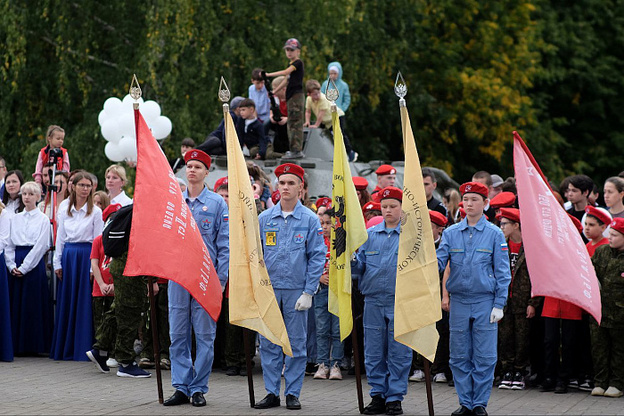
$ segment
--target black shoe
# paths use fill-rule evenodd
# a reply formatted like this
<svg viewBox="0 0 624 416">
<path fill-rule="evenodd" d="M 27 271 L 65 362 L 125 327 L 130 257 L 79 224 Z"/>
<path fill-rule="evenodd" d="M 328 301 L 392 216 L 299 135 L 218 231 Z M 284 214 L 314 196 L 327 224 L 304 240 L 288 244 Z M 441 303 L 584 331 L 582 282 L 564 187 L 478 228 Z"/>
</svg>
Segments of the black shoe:
<svg viewBox="0 0 624 416">
<path fill-rule="evenodd" d="M 238 374 L 241 376 L 247 376 L 247 371 L 246 367 L 241 367 Z"/>
<path fill-rule="evenodd" d="M 384 400 L 381 395 L 376 395 L 372 397 L 372 401 L 364 409 L 363 414 L 370 415 L 383 414 L 386 410 L 385 402 L 385 398 Z"/>
<path fill-rule="evenodd" d="M 385 414 L 388 415 L 399 415 L 403 414 L 402 405 L 401 406 L 401 401 L 393 401 L 386 403 L 386 409 Z"/>
<path fill-rule="evenodd" d="M 239 374 L 240 370 L 240 368 L 235 366 L 231 366 L 229 367 L 228 367 L 225 374 L 228 376 L 234 376 Z"/>
<path fill-rule="evenodd" d="M 554 391 L 555 387 L 555 382 L 550 378 L 545 378 L 542 384 L 542 386 L 540 390 L 542 392 L 549 392 Z"/>
<path fill-rule="evenodd" d="M 447 384 L 449 387 L 453 387 L 455 386 L 454 381 L 452 377 L 451 376 Z"/>
<path fill-rule="evenodd" d="M 193 406 L 197 407 L 206 406 L 206 401 L 202 392 L 194 392 L 192 396 L 191 402 Z"/>
<path fill-rule="evenodd" d="M 289 395 L 286 395 L 286 408 L 290 410 L 299 410 L 301 409 L 301 405 L 299 399 L 295 396 L 291 394 L 287 394 Z"/>
<path fill-rule="evenodd" d="M 452 412 L 451 416 L 468 416 L 472 415 L 472 411 L 466 407 L 464 406 L 462 406 L 456 410 L 453 412 Z"/>
<path fill-rule="evenodd" d="M 554 391 L 555 394 L 566 394 L 568 391 L 568 387 L 567 389 L 566 383 L 559 381 L 556 385 Z"/>
<path fill-rule="evenodd" d="M 477 406 L 472 410 L 472 414 L 476 416 L 488 416 L 488 414 L 486 410 L 483 406 Z"/>
<path fill-rule="evenodd" d="M 314 375 L 316 372 L 318 368 L 318 363 L 311 363 L 311 362 L 306 364 L 305 375 Z"/>
<path fill-rule="evenodd" d="M 164 401 L 163 405 L 166 406 L 175 406 L 184 404 L 189 403 L 189 397 L 185 395 L 185 394 L 178 390 L 177 389 L 171 397 Z"/>
<path fill-rule="evenodd" d="M 280 406 L 280 398 L 277 396 L 271 393 L 269 393 L 266 397 L 259 402 L 255 403 L 254 408 L 257 409 L 266 409 Z"/>
</svg>

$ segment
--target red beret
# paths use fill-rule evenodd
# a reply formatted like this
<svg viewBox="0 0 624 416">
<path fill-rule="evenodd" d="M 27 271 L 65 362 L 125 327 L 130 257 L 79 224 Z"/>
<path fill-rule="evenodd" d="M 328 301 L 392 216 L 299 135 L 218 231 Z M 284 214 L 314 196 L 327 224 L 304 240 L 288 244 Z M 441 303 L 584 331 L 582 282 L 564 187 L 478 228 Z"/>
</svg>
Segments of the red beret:
<svg viewBox="0 0 624 416">
<path fill-rule="evenodd" d="M 579 232 L 580 233 L 584 232 L 583 231 L 583 227 L 580 221 L 580 220 L 568 213 L 568 215 Z"/>
<path fill-rule="evenodd" d="M 278 189 L 271 194 L 271 199 L 273 203 L 273 204 L 277 204 L 280 200 L 281 199 L 281 195 Z"/>
<path fill-rule="evenodd" d="M 111 204 L 107 208 L 106 207 L 102 213 L 102 218 L 104 222 L 107 221 L 108 217 L 112 214 L 119 210 L 122 206 L 119 204 Z"/>
<path fill-rule="evenodd" d="M 318 198 L 315 203 L 316 207 L 319 208 L 324 206 L 325 207 L 329 209 L 331 208 L 332 204 L 332 199 L 328 197 L 321 197 L 323 198 Z"/>
<path fill-rule="evenodd" d="M 368 181 L 365 178 L 357 176 L 353 176 L 352 179 L 356 189 L 359 190 L 363 190 L 367 189 L 368 185 Z"/>
<path fill-rule="evenodd" d="M 512 207 L 516 200 L 516 195 L 511 192 L 501 192 L 491 199 L 490 206 L 495 209 L 499 208 L 508 207 Z"/>
<path fill-rule="evenodd" d="M 520 212 L 518 209 L 514 208 L 500 208 L 500 213 L 495 217 L 498 219 L 505 218 L 510 220 L 514 222 L 520 223 Z"/>
<path fill-rule="evenodd" d="M 211 165 L 211 159 L 209 155 L 202 151 L 198 149 L 193 149 L 186 152 L 184 156 L 185 163 L 188 163 L 189 160 L 196 160 L 202 163 L 209 169 Z"/>
<path fill-rule="evenodd" d="M 223 185 L 227 185 L 228 183 L 228 177 L 226 176 L 227 177 L 223 177 L 217 180 L 214 185 L 214 190 L 216 191 Z"/>
<path fill-rule="evenodd" d="M 431 222 L 439 226 L 444 227 L 447 225 L 448 221 L 447 217 L 441 213 L 440 212 L 431 210 L 429 213 L 430 218 Z"/>
<path fill-rule="evenodd" d="M 396 168 L 390 165 L 384 164 L 383 164 L 374 172 L 378 175 L 392 175 L 396 174 Z"/>
<path fill-rule="evenodd" d="M 379 190 L 371 195 L 371 198 L 373 202 L 380 203 L 381 201 L 381 194 Z"/>
<path fill-rule="evenodd" d="M 460 185 L 460 192 L 462 196 L 468 193 L 476 193 L 483 196 L 484 198 L 488 198 L 489 192 L 488 187 L 478 182 L 468 182 Z"/>
<path fill-rule="evenodd" d="M 401 189 L 391 186 L 389 186 L 379 191 L 380 196 L 380 200 L 389 199 L 395 199 L 401 201 L 402 201 L 402 196 L 403 194 Z"/>
<path fill-rule="evenodd" d="M 291 163 L 286 163 L 279 166 L 275 169 L 275 174 L 277 178 L 284 174 L 292 174 L 298 177 L 303 181 L 305 171 L 301 166 Z"/>
<path fill-rule="evenodd" d="M 623 234 L 624 234 L 624 218 L 615 218 L 611 221 L 610 225 L 611 229 L 613 229 Z"/>
<path fill-rule="evenodd" d="M 612 219 L 611 217 L 605 210 L 588 205 L 585 209 L 586 214 L 592 216 L 596 218 L 603 223 L 603 224 L 608 225 L 611 223 Z"/>
<path fill-rule="evenodd" d="M 376 202 L 367 202 L 362 208 L 363 214 L 365 214 L 369 212 L 374 210 L 381 211 L 381 207 L 380 203 Z"/>
</svg>

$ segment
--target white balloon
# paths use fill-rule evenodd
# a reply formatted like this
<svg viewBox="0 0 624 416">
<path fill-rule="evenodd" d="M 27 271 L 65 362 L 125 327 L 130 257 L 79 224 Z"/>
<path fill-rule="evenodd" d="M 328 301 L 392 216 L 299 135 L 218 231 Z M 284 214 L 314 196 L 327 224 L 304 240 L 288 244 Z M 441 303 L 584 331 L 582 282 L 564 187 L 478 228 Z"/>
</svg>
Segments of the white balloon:
<svg viewBox="0 0 624 416">
<path fill-rule="evenodd" d="M 167 116 L 161 116 L 156 119 L 151 127 L 153 135 L 155 139 L 160 140 L 164 139 L 171 133 L 172 127 L 172 122 Z"/>
<path fill-rule="evenodd" d="M 102 124 L 101 129 L 102 135 L 104 139 L 110 142 L 116 142 L 120 140 L 121 136 L 118 126 L 118 121 L 115 117 L 115 119 L 110 119 L 106 120 L 104 124 Z"/>
<path fill-rule="evenodd" d="M 123 155 L 125 160 L 136 160 L 137 152 L 136 140 L 132 137 L 128 136 L 123 136 L 119 142 L 119 147 Z"/>
<path fill-rule="evenodd" d="M 105 110 L 103 110 L 99 113 L 98 118 L 98 122 L 101 127 L 107 120 L 113 118 L 107 114 Z"/>
<path fill-rule="evenodd" d="M 150 100 L 145 102 L 139 107 L 140 111 L 148 125 L 152 122 L 156 120 L 161 114 L 161 109 L 158 103 L 152 100 Z"/>
<path fill-rule="evenodd" d="M 135 123 L 134 116 L 132 112 L 124 112 L 121 116 L 117 118 L 118 129 L 119 135 L 124 136 L 128 136 L 135 137 Z"/>
<path fill-rule="evenodd" d="M 110 160 L 114 162 L 120 162 L 124 160 L 124 156 L 120 148 L 119 143 L 112 142 L 108 142 L 106 145 L 104 150 L 105 152 L 106 157 Z"/>
<path fill-rule="evenodd" d="M 115 97 L 110 97 L 105 101 L 104 106 L 104 110 L 108 116 L 114 117 L 118 115 L 118 114 L 122 109 L 122 102 L 119 98 Z"/>
</svg>

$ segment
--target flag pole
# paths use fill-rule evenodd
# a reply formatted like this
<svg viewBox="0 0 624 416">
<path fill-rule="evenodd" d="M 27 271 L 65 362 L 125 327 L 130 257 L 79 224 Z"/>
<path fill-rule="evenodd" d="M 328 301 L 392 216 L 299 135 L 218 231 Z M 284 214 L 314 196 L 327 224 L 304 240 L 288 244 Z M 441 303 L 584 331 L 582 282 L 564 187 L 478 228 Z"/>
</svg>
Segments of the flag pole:
<svg viewBox="0 0 624 416">
<path fill-rule="evenodd" d="M 155 301 L 153 289 L 153 276 L 148 276 L 148 290 L 150 305 L 153 344 L 157 381 L 157 388 L 159 403 L 163 404 L 163 394 L 162 379 L 159 356 L 160 354 L 158 342 L 158 331 L 156 323 L 156 318 Z M 142 92 L 135 73 L 133 76 L 129 90 L 129 94 L 135 102 L 133 103 L 133 107 L 135 119 L 135 135 L 137 141 L 139 136 L 138 131 L 139 109 L 139 98 L 141 98 Z"/>
<path fill-rule="evenodd" d="M 434 416 L 434 410 L 431 380 L 430 363 L 427 359 L 423 357 L 423 364 L 425 376 L 426 391 L 428 406 L 428 411 L 430 416 Z M 406 108 L 406 102 L 404 98 L 407 93 L 407 86 L 403 77 L 400 71 L 399 71 L 396 78 L 394 90 L 395 94 L 399 97 L 399 108 Z M 405 130 L 403 127 L 402 130 L 405 141 Z M 404 128 L 405 125 L 402 118 L 402 124 Z"/>
<path fill-rule="evenodd" d="M 253 380 L 251 356 L 251 347 L 249 339 L 251 336 L 250 332 L 247 328 L 243 328 L 244 352 L 246 360 L 246 369 L 248 384 L 248 390 L 250 407 L 254 409 L 255 401 L 255 397 Z M 230 91 L 224 78 L 221 77 L 218 95 L 219 98 L 223 104 L 223 109 L 224 121 L 229 111 Z M 224 123 L 225 134 L 227 138 L 228 122 Z M 228 308 L 230 304 L 228 301 Z"/>
</svg>

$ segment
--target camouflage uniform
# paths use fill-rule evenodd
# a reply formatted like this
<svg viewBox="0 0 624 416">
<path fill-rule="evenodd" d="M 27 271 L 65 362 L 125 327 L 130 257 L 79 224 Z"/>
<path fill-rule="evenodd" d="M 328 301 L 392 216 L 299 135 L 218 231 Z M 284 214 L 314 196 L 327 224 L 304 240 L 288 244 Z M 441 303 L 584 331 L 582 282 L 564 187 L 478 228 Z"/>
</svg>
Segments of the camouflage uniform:
<svg viewBox="0 0 624 416">
<path fill-rule="evenodd" d="M 597 277 L 601 285 L 602 317 L 600 326 L 592 319 L 591 333 L 592 337 L 592 349 L 595 374 L 594 378 L 595 386 L 605 389 L 612 386 L 624 391 L 624 252 L 613 249 L 608 245 L 604 245 L 597 248 L 592 258 Z"/>
<path fill-rule="evenodd" d="M 304 103 L 305 101 L 303 92 L 299 92 L 294 94 L 287 102 L 288 119 L 287 124 L 287 128 L 290 147 L 290 151 L 293 152 L 301 151 L 303 146 L 303 133 Z"/>
<path fill-rule="evenodd" d="M 157 329 L 159 340 L 159 347 L 160 359 L 169 359 L 169 347 L 171 343 L 169 335 L 168 302 L 168 282 L 164 283 L 158 283 L 159 290 L 155 297 L 156 314 L 157 324 Z M 151 317 L 149 297 L 147 297 L 145 304 L 145 311 L 142 328 L 144 349 L 141 353 L 141 358 L 147 358 L 152 362 L 154 358 Z"/>
<path fill-rule="evenodd" d="M 141 322 L 141 318 L 147 293 L 146 279 L 141 277 L 127 277 L 122 275 L 127 259 L 127 252 L 120 257 L 112 260 L 109 267 L 115 283 L 115 299 L 111 308 L 105 315 L 104 319 L 96 331 L 96 342 L 93 348 L 103 351 L 115 351 L 115 359 L 122 364 L 129 364 L 135 360 L 134 344 Z"/>
<path fill-rule="evenodd" d="M 524 250 L 522 247 L 512 271 L 512 280 L 509 286 L 509 291 L 507 303 L 504 309 L 504 318 L 498 323 L 499 337 L 499 356 L 502 373 L 512 373 L 519 372 L 524 375 L 530 363 L 529 356 L 529 334 L 530 330 L 529 321 L 526 317 L 527 306 L 532 306 L 537 310 L 542 302 L 540 297 L 531 298 L 531 285 Z"/>
</svg>

